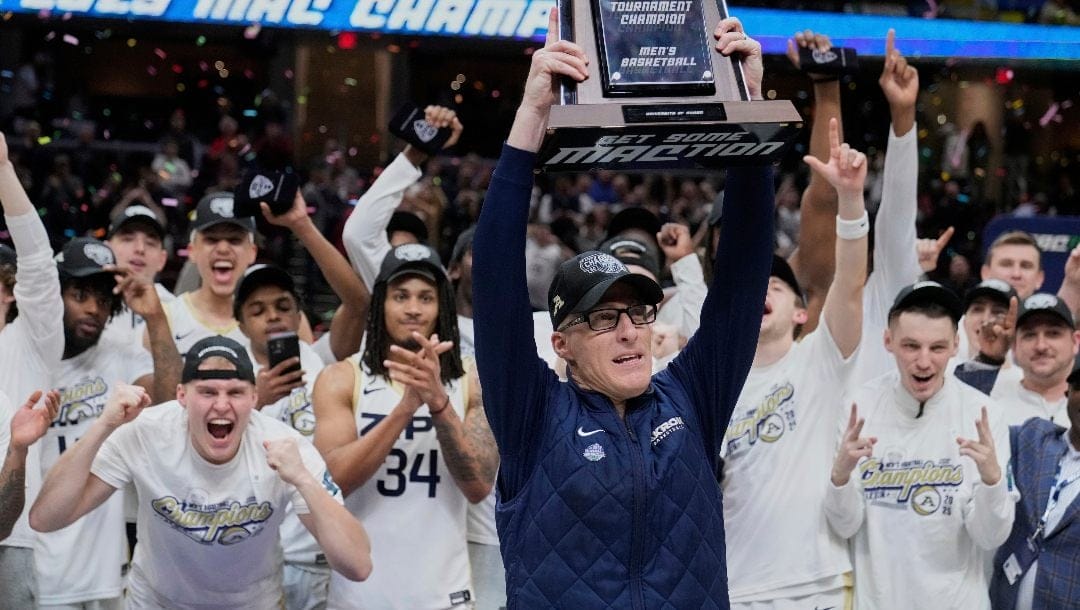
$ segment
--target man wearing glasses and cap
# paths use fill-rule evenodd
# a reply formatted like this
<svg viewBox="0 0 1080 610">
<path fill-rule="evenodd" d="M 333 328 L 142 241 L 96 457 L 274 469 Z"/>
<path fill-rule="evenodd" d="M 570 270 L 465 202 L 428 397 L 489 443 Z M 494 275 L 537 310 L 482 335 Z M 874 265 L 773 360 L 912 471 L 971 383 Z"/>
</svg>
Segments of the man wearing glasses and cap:
<svg viewBox="0 0 1080 610">
<path fill-rule="evenodd" d="M 960 298 L 936 282 L 925 281 L 903 288 L 890 308 L 884 346 L 895 358 L 896 370 L 855 389 L 849 419 L 826 486 L 825 514 L 829 525 L 841 538 L 854 538 L 855 607 L 862 608 L 934 608 L 960 610 L 989 610 L 990 604 L 985 567 L 987 554 L 1007 539 L 1012 523 L 1017 495 L 1005 474 L 1009 457 L 1008 431 L 1000 406 L 952 375 L 947 364 L 958 348 L 957 323 L 963 313 Z"/>
<path fill-rule="evenodd" d="M 560 78 L 587 78 L 587 57 L 577 44 L 557 39 L 557 13 L 551 12 L 546 46 L 534 54 L 525 93 L 491 183 L 474 240 L 474 297 L 477 355 L 489 421 L 501 453 L 497 515 L 510 607 L 728 608 L 723 513 L 716 473 L 720 441 L 752 360 L 762 311 L 772 246 L 772 168 L 731 168 L 727 180 L 728 213 L 712 286 L 703 306 L 701 327 L 665 370 L 652 375 L 651 326 L 663 294 L 657 282 L 635 273 L 609 254 L 590 250 L 561 264 L 548 293 L 554 351 L 567 362 L 569 382 L 560 382 L 526 339 L 533 329 L 526 285 L 525 232 L 536 159 Z M 760 95 L 760 44 L 746 37 L 738 20 L 727 19 L 715 31 L 720 53 L 744 58 L 751 95 Z"/>
<path fill-rule="evenodd" d="M 255 371 L 244 347 L 230 338 L 214 336 L 196 342 L 186 356 L 176 400 L 146 411 L 151 399 L 141 387 L 119 384 L 114 387 L 101 415 L 79 441 L 68 449 L 47 476 L 38 501 L 31 510 L 31 524 L 37 531 L 54 531 L 67 526 L 133 482 L 137 493 L 139 538 L 128 579 L 127 608 L 222 607 L 258 610 L 282 606 L 280 528 L 289 503 L 325 551 L 329 565 L 349 579 L 364 580 L 372 569 L 365 528 L 341 506 L 341 496 L 317 451 L 290 427 L 256 411 Z"/>
</svg>

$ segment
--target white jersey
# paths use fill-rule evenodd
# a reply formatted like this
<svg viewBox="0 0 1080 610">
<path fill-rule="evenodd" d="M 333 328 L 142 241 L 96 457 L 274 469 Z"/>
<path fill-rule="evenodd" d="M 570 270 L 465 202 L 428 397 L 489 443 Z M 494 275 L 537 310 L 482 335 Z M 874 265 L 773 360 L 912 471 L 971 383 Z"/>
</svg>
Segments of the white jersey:
<svg viewBox="0 0 1080 610">
<path fill-rule="evenodd" d="M 895 371 L 857 389 L 853 397 L 866 421 L 861 436 L 878 438 L 871 457 L 861 459 L 845 487 L 827 486 L 826 511 L 830 526 L 843 536 L 854 536 L 856 608 L 931 608 L 943 610 L 988 610 L 990 606 L 985 561 L 1010 534 L 1018 492 L 1012 490 L 1007 468 L 1010 455 L 1009 435 L 1001 407 L 981 393 L 948 374 L 943 388 L 921 407 L 900 384 L 899 375 Z M 974 460 L 960 455 L 957 438 L 978 439 L 975 423 L 986 405 L 1003 477 L 994 487 L 983 484 Z"/>
<path fill-rule="evenodd" d="M 315 380 L 323 368 L 323 363 L 312 347 L 301 341 L 300 348 L 301 367 L 305 373 L 306 384 L 293 390 L 289 395 L 282 398 L 273 404 L 266 406 L 260 411 L 265 415 L 284 423 L 300 433 L 308 443 L 312 443 L 315 426 L 315 420 L 311 399 Z M 327 561 L 314 537 L 298 519 L 294 509 L 290 504 L 281 527 L 281 538 L 285 562 L 304 564 L 308 566 L 323 566 L 328 569 Z"/>
<path fill-rule="evenodd" d="M 845 412 L 841 391 L 854 366 L 856 355 L 844 360 L 823 319 L 819 328 L 791 347 L 788 353 L 775 363 L 751 369 L 736 406 L 722 446 L 724 510 L 730 595 L 732 602 L 747 602 L 799 597 L 843 587 L 843 574 L 851 570 L 846 541 L 828 529 L 823 509 L 828 474 L 834 460 L 840 424 Z"/>
<path fill-rule="evenodd" d="M 466 539 L 466 499 L 456 484 L 444 461 L 432 419 L 425 404 L 417 410 L 410 424 L 396 441 L 381 470 L 345 499 L 345 505 L 364 525 L 370 537 L 372 561 L 377 567 L 366 582 L 350 582 L 336 572 L 331 574 L 328 608 L 347 608 L 421 610 L 444 609 L 472 600 L 471 578 Z M 381 377 L 374 377 L 365 373 L 357 355 L 348 360 L 355 366 L 354 409 L 358 434 L 362 436 L 392 411 L 401 399 L 401 390 Z M 451 407 L 463 418 L 468 393 L 467 376 L 446 385 Z"/>
<path fill-rule="evenodd" d="M 190 442 L 186 410 L 174 400 L 144 411 L 136 420 L 119 428 L 103 444 L 90 471 L 107 484 L 120 490 L 133 480 L 138 494 L 138 540 L 129 577 L 128 608 L 134 598 L 137 606 L 177 608 L 230 608 L 260 610 L 282 606 L 282 554 L 278 530 L 290 501 L 298 514 L 309 514 L 307 503 L 296 488 L 286 483 L 267 464 L 263 441 L 295 437 L 305 466 L 339 502 L 341 497 L 318 452 L 293 429 L 258 412 L 252 412 L 237 454 L 229 463 L 214 465 L 201 458 Z"/>
<path fill-rule="evenodd" d="M 204 322 L 191 302 L 191 293 L 186 293 L 179 296 L 170 302 L 163 305 L 177 349 L 181 356 L 185 355 L 192 345 L 203 338 L 215 335 L 225 336 L 238 342 L 250 351 L 250 340 L 240 330 L 238 324 L 235 320 L 230 324 L 224 327 L 213 327 Z"/>
<path fill-rule="evenodd" d="M 1017 375 L 1007 375 L 1002 371 L 994 385 L 990 396 L 1001 405 L 1004 410 L 1006 423 L 1010 426 L 1017 426 L 1034 417 L 1046 419 L 1067 429 L 1071 426 L 1067 411 L 1067 399 L 1064 394 L 1056 400 L 1047 400 L 1039 393 L 1026 389 Z M 1020 371 L 1019 367 L 1013 367 L 1013 370 Z"/>
<path fill-rule="evenodd" d="M 104 329 L 101 339 L 116 341 L 123 343 L 131 343 L 142 344 L 146 327 L 145 318 L 131 311 L 125 304 L 120 312 L 110 320 Z M 155 283 L 154 287 L 163 306 L 177 298 L 167 289 L 159 283 Z"/>
<path fill-rule="evenodd" d="M 44 605 L 63 605 L 120 597 L 123 590 L 122 569 L 128 558 L 124 513 L 124 495 L 122 489 L 96 509 L 61 530 L 35 535 L 34 564 L 40 603 Z M 62 396 L 59 411 L 42 441 L 41 464 L 43 477 L 59 459 L 61 454 L 89 430 L 104 408 L 113 384 L 118 381 L 130 383 L 145 375 L 154 373 L 152 359 L 139 343 L 120 343 L 103 339 L 77 356 L 61 361 L 56 383 Z"/>
</svg>

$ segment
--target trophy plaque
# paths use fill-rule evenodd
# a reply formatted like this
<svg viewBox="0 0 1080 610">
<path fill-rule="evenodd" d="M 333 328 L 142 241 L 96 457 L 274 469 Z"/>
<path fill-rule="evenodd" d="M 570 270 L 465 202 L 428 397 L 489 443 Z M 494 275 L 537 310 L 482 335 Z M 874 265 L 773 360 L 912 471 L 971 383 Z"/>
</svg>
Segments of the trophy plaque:
<svg viewBox="0 0 1080 610">
<path fill-rule="evenodd" d="M 589 78 L 580 84 L 564 79 L 557 104 L 551 108 L 548 130 L 539 154 L 538 172 L 583 171 L 606 169 L 621 171 L 645 171 L 679 169 L 716 169 L 733 165 L 757 165 L 770 163 L 780 157 L 802 127 L 802 119 L 789 100 L 751 101 L 739 61 L 716 52 L 712 31 L 727 14 L 726 0 L 559 0 L 560 38 L 577 42 L 589 58 Z"/>
</svg>

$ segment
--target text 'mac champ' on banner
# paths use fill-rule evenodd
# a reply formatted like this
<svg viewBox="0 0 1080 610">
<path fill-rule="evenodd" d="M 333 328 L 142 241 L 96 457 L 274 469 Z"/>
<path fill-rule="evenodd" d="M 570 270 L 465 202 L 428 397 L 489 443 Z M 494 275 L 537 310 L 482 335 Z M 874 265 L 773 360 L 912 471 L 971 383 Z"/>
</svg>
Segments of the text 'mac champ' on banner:
<svg viewBox="0 0 1080 610">
<path fill-rule="evenodd" d="M 169 22 L 225 24 L 373 32 L 439 36 L 472 36 L 542 41 L 546 32 L 548 10 L 555 5 L 554 0 L 0 0 L 0 11 L 122 19 L 145 19 Z M 908 57 L 947 57 L 1079 60 L 1080 56 L 1080 36 L 1076 27 L 906 18 L 897 17 L 747 8 L 736 8 L 731 11 L 744 22 L 748 31 L 761 41 L 766 53 L 785 53 L 786 41 L 797 27 L 829 32 L 835 44 L 856 48 L 861 55 L 882 55 L 886 30 L 894 27 Z"/>
</svg>

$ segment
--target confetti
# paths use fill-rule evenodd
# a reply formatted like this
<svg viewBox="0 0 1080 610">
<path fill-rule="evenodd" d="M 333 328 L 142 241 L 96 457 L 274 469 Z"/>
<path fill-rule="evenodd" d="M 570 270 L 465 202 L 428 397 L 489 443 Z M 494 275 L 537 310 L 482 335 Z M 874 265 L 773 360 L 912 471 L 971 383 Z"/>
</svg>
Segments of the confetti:
<svg viewBox="0 0 1080 610">
<path fill-rule="evenodd" d="M 65 34 L 63 37 L 63 42 L 72 46 L 76 46 L 79 44 L 79 40 L 76 36 L 69 34 Z"/>
</svg>

